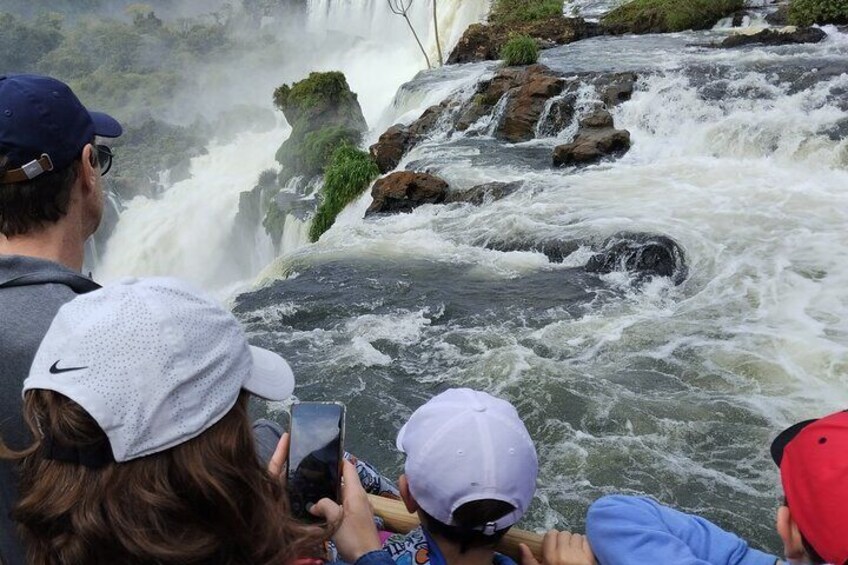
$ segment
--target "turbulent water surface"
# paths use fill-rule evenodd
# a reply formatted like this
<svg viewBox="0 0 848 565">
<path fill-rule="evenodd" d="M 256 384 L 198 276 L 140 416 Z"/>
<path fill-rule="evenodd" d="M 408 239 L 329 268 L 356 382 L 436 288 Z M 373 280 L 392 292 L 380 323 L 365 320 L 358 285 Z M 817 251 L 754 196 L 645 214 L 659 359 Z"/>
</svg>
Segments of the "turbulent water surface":
<svg viewBox="0 0 848 565">
<path fill-rule="evenodd" d="M 700 512 L 767 549 L 778 552 L 772 517 L 779 495 L 777 474 L 767 454 L 770 438 L 785 424 L 845 407 L 848 402 L 848 152 L 846 111 L 848 35 L 829 27 L 827 40 L 818 45 L 724 51 L 703 47 L 729 31 L 591 39 L 544 52 L 542 62 L 566 74 L 635 70 L 640 76 L 634 98 L 613 110 L 616 126 L 630 130 L 635 145 L 622 160 L 581 169 L 551 170 L 551 149 L 575 133 L 575 124 L 536 141 L 510 146 L 487 136 L 487 123 L 476 124 L 466 135 L 440 131 L 411 152 L 400 166 L 435 172 L 459 189 L 490 181 L 523 181 L 523 187 L 505 199 L 478 207 L 462 204 L 421 207 L 411 214 L 363 220 L 369 195 L 349 207 L 316 245 L 292 236 L 279 260 L 262 274 L 263 287 L 235 298 L 234 307 L 256 343 L 280 351 L 295 366 L 300 399 L 339 399 L 349 404 L 348 447 L 393 474 L 401 469 L 393 438 L 410 411 L 447 386 L 470 386 L 504 396 L 516 404 L 539 448 L 541 469 L 538 493 L 525 527 L 582 527 L 586 506 L 599 495 L 612 492 L 646 493 L 690 511 Z M 595 276 L 584 271 L 592 245 L 621 230 L 669 235 L 685 248 L 690 277 L 678 287 L 663 277 L 638 285 L 624 273 Z M 453 67 L 421 74 L 397 91 L 361 96 L 375 136 L 390 122 L 411 120 L 452 92 L 471 97 L 476 80 L 495 72 L 494 62 Z M 575 241 L 578 250 L 559 264 L 534 251 L 500 251 L 552 240 Z M 267 167 L 279 143 L 267 140 L 286 129 L 238 140 L 265 156 L 253 165 Z M 363 47 L 351 68 L 378 81 L 380 52 Z M 344 17 L 325 2 L 315 2 L 312 22 Z M 133 203 L 125 220 L 152 211 Z M 590 110 L 594 96 L 588 88 L 578 109 Z M 185 199 L 178 185 L 164 198 Z M 586 0 L 584 11 L 610 5 Z"/>
</svg>

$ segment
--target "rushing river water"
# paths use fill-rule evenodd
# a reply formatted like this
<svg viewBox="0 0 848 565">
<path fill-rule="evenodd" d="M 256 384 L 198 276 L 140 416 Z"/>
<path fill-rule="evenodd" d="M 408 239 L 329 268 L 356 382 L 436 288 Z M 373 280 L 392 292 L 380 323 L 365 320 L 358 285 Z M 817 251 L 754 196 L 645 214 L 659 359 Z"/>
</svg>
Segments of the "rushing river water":
<svg viewBox="0 0 848 565">
<path fill-rule="evenodd" d="M 434 172 L 459 189 L 490 181 L 524 181 L 521 189 L 503 200 L 477 207 L 464 204 L 421 207 L 411 214 L 363 220 L 369 194 L 350 206 L 316 245 L 295 236 L 262 277 L 263 287 L 234 299 L 234 307 L 256 343 L 282 352 L 296 369 L 299 399 L 339 399 L 348 404 L 348 448 L 395 475 L 402 468 L 393 437 L 414 408 L 448 386 L 468 386 L 489 391 L 514 401 L 538 446 L 541 468 L 538 493 L 524 526 L 581 529 L 587 505 L 602 493 L 643 493 L 713 519 L 769 551 L 779 551 L 772 518 L 780 494 L 776 469 L 768 456 L 769 440 L 786 424 L 843 408 L 848 404 L 848 57 L 848 35 L 828 27 L 828 38 L 819 45 L 721 50 L 702 46 L 726 36 L 727 30 L 654 36 L 594 38 L 544 52 L 541 62 L 566 74 L 635 70 L 640 77 L 633 98 L 613 111 L 617 127 L 630 130 L 634 148 L 620 160 L 578 170 L 549 168 L 551 149 L 574 131 L 573 127 L 532 142 L 510 146 L 486 136 L 440 131 L 406 156 L 400 166 Z M 583 272 L 592 244 L 622 230 L 670 235 L 685 248 L 690 276 L 679 287 L 662 278 L 637 286 L 623 272 L 600 276 Z M 409 121 L 451 93 L 470 96 L 477 80 L 494 72 L 495 62 L 452 67 L 421 74 L 401 88 L 389 109 L 369 111 L 376 131 L 397 119 Z M 578 241 L 580 248 L 559 265 L 532 251 L 498 251 L 504 245 L 551 240 Z M 241 137 L 240 147 L 261 152 L 256 167 L 268 166 L 278 144 L 270 133 Z M 146 271 L 115 260 L 110 272 Z M 610 4 L 586 0 L 584 11 Z M 153 213 L 138 204 L 127 215 Z"/>
</svg>

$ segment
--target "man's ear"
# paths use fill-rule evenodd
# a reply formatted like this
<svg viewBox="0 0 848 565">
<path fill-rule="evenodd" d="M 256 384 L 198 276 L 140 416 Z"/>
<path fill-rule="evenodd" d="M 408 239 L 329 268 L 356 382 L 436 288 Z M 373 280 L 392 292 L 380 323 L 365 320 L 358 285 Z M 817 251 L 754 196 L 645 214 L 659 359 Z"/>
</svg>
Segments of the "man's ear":
<svg viewBox="0 0 848 565">
<path fill-rule="evenodd" d="M 402 474 L 399 478 L 398 483 L 400 494 L 406 508 L 409 513 L 413 514 L 417 512 L 419 508 L 417 501 L 413 497 L 409 488 L 408 482 L 405 474 Z"/>
<path fill-rule="evenodd" d="M 784 550 L 786 558 L 796 560 L 804 559 L 806 556 L 800 531 L 792 518 L 790 510 L 785 504 L 777 510 L 776 527 L 777 531 L 784 543 Z"/>
<path fill-rule="evenodd" d="M 80 176 L 82 177 L 84 188 L 94 188 L 96 181 L 96 176 L 99 175 L 97 156 L 96 150 L 93 144 L 89 143 L 83 149 L 80 170 Z"/>
</svg>

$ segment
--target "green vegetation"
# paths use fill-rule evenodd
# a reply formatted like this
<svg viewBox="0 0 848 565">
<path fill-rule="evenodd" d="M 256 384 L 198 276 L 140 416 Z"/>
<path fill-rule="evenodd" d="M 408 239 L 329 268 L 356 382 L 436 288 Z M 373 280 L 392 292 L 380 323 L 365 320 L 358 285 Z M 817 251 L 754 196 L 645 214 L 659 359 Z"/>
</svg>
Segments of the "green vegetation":
<svg viewBox="0 0 848 565">
<path fill-rule="evenodd" d="M 298 175 L 311 177 L 322 173 L 326 164 L 336 148 L 345 143 L 355 145 L 361 141 L 361 135 L 367 128 L 356 94 L 351 91 L 343 73 L 339 72 L 310 73 L 307 78 L 292 85 L 282 85 L 273 92 L 274 105 L 282 111 L 292 127 L 292 133 L 279 149 L 275 157 L 284 167 L 283 181 Z"/>
<path fill-rule="evenodd" d="M 307 176 L 312 176 L 323 173 L 325 166 L 330 160 L 336 148 L 344 144 L 357 145 L 361 140 L 361 133 L 343 126 L 330 126 L 307 133 L 299 144 L 282 144 L 276 156 L 277 160 L 288 169 Z"/>
<path fill-rule="evenodd" d="M 493 24 L 513 24 L 523 22 L 530 22 L 562 16 L 564 0 L 495 0 L 488 20 Z"/>
<path fill-rule="evenodd" d="M 324 185 L 322 193 L 322 200 L 310 229 L 310 240 L 314 242 L 332 226 L 338 214 L 349 204 L 363 193 L 368 187 L 372 180 L 379 176 L 379 171 L 376 165 L 368 154 L 349 145 L 345 144 L 336 149 L 329 164 L 326 168 Z"/>
<path fill-rule="evenodd" d="M 505 62 L 506 66 L 530 65 L 538 62 L 539 52 L 538 47 L 535 40 L 528 35 L 519 34 L 511 36 L 500 52 L 500 56 Z"/>
<path fill-rule="evenodd" d="M 624 33 L 655 33 L 676 32 L 691 29 L 709 29 L 720 19 L 736 11 L 744 8 L 744 0 L 634 0 L 608 13 L 601 22 L 615 32 Z"/>
<path fill-rule="evenodd" d="M 828 23 L 841 24 L 848 23 L 848 0 L 792 0 L 789 7 L 789 13 L 788 17 L 790 25 L 807 26 L 814 24 L 830 24 Z"/>
</svg>

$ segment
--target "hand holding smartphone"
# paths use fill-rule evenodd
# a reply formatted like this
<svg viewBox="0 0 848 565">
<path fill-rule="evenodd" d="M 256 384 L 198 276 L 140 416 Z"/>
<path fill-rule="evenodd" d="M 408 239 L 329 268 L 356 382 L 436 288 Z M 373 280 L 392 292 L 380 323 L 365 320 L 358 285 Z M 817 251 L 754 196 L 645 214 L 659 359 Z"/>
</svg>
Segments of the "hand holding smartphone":
<svg viewBox="0 0 848 565">
<path fill-rule="evenodd" d="M 326 497 L 338 503 L 341 499 L 341 479 L 344 448 L 345 408 L 343 404 L 332 402 L 303 402 L 291 406 L 291 424 L 287 479 L 287 486 L 291 503 L 292 513 L 299 518 L 308 519 L 313 518 L 306 508 Z"/>
</svg>

